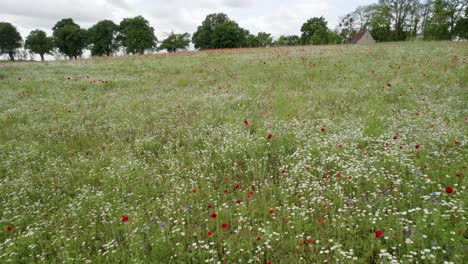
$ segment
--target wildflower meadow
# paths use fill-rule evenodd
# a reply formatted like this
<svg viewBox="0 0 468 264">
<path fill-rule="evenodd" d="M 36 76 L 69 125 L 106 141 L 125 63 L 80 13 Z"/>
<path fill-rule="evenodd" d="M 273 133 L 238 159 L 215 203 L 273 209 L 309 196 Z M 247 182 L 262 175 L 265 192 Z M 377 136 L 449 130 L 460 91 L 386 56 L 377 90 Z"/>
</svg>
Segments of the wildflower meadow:
<svg viewBox="0 0 468 264">
<path fill-rule="evenodd" d="M 467 205 L 468 146 L 468 44 L 464 42 L 406 42 L 359 46 L 346 45 L 214 50 L 152 55 L 86 59 L 73 61 L 0 63 L 0 263 L 468 263 Z"/>
</svg>

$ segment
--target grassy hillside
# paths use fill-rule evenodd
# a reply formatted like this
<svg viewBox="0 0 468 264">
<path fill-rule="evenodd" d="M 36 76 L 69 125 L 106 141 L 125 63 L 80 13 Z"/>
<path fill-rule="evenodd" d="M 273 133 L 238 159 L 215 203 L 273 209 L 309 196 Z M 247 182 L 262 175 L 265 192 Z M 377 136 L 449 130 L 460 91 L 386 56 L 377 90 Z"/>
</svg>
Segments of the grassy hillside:
<svg viewBox="0 0 468 264">
<path fill-rule="evenodd" d="M 213 51 L 151 56 L 123 57 L 40 63 L 0 63 L 0 228 L 0 262 L 128 263 L 133 262 L 158 263 L 269 263 L 381 263 L 398 262 L 440 263 L 447 261 L 461 263 L 468 260 L 467 206 L 468 146 L 468 43 L 410 42 L 360 46 L 321 46 Z"/>
</svg>

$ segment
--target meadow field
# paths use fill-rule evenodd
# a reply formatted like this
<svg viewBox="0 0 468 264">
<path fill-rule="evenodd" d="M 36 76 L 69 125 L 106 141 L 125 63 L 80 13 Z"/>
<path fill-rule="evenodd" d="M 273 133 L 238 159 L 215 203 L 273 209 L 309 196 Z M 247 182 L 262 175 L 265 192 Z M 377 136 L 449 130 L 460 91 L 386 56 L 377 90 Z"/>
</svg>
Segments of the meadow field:
<svg viewBox="0 0 468 264">
<path fill-rule="evenodd" d="M 468 43 L 442 42 L 406 42 L 361 46 L 344 45 L 222 50 L 154 55 L 88 59 L 69 61 L 0 63 L 0 263 L 355 263 L 468 263 L 467 203 L 468 149 Z"/>
</svg>

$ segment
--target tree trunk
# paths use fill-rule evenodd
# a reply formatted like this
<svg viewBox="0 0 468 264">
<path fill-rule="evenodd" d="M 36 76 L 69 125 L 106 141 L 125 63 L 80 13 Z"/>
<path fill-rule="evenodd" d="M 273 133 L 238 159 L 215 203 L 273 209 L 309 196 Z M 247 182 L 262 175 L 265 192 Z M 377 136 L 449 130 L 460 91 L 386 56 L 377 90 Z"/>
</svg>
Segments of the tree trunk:
<svg viewBox="0 0 468 264">
<path fill-rule="evenodd" d="M 15 60 L 14 56 L 14 52 L 10 52 L 12 51 L 8 52 L 10 59 L 10 61 L 14 61 Z"/>
<path fill-rule="evenodd" d="M 40 54 L 41 60 L 42 61 L 44 61 L 44 54 L 42 53 Z"/>
</svg>

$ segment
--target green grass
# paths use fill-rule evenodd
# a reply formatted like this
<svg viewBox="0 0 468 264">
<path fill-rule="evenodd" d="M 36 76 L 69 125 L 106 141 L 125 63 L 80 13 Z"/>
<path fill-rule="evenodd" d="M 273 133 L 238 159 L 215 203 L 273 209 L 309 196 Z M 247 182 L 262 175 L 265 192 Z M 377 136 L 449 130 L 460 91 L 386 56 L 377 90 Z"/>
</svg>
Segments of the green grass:
<svg viewBox="0 0 468 264">
<path fill-rule="evenodd" d="M 37 63 L 0 63 L 0 228 L 0 263 L 113 263 L 117 262 L 172 263 L 238 262 L 267 263 L 389 263 L 393 260 L 403 263 L 468 262 L 467 207 L 468 81 L 468 44 L 445 42 L 406 42 L 361 46 L 327 46 L 226 50 L 182 53 L 174 55 L 137 56 Z M 454 188 L 452 195 L 445 192 L 446 185 Z M 376 230 L 383 230 L 383 237 L 374 237 Z M 125 214 L 129 221 L 120 222 Z M 217 212 L 216 220 L 209 216 Z"/>
</svg>

